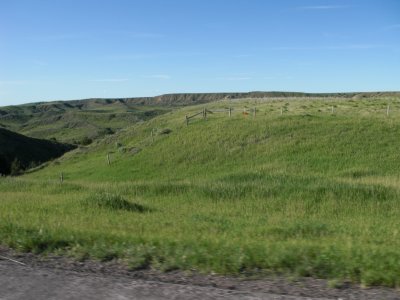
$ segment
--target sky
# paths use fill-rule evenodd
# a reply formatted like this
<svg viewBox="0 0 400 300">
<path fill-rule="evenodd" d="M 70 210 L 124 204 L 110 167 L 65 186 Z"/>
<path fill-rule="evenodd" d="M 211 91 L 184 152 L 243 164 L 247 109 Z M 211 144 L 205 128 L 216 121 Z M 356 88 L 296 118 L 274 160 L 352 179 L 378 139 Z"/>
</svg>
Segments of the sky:
<svg viewBox="0 0 400 300">
<path fill-rule="evenodd" d="M 167 93 L 196 92 L 296 91 L 305 92 L 400 91 L 400 0 L 199 0 L 0 0 L 0 106 L 42 101 L 75 99 L 152 96 Z"/>
</svg>

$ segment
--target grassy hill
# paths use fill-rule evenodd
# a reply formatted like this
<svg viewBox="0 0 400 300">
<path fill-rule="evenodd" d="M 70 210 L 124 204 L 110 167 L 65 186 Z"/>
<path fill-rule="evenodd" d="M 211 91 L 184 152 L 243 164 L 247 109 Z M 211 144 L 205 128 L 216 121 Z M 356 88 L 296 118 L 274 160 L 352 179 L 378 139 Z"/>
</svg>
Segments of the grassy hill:
<svg viewBox="0 0 400 300">
<path fill-rule="evenodd" d="M 0 174 L 5 175 L 18 172 L 28 168 L 36 166 L 51 159 L 57 158 L 66 152 L 75 148 L 71 145 L 58 143 L 53 141 L 31 138 L 0 128 Z M 12 169 L 13 162 L 14 164 Z"/>
<path fill-rule="evenodd" d="M 5 244 L 24 251 L 65 253 L 79 259 L 96 258 L 104 261 L 116 259 L 134 269 L 152 267 L 164 270 L 180 269 L 244 275 L 287 274 L 331 279 L 335 283 L 345 280 L 371 285 L 400 286 L 400 241 L 398 237 L 400 225 L 400 187 L 399 172 L 400 98 L 394 95 L 374 98 L 264 99 L 224 100 L 203 105 L 183 107 L 141 123 L 137 123 L 87 147 L 72 151 L 52 163 L 46 168 L 18 179 L 1 179 L 0 187 L 5 200 L 0 202 L 0 240 Z M 209 110 L 206 119 L 194 116 L 186 126 L 186 117 L 202 111 L 205 107 Z M 57 179 L 61 171 L 65 174 L 65 181 L 61 186 Z M 231 118 L 226 109 L 230 107 L 232 111 Z"/>
<path fill-rule="evenodd" d="M 121 129 L 138 122 L 142 122 L 170 110 L 167 108 L 159 108 L 155 106 L 149 107 L 142 105 L 131 105 L 119 100 L 95 99 L 97 100 L 65 101 L 27 104 L 16 106 L 0 107 L 0 127 L 33 137 L 46 139 L 55 138 L 60 141 L 71 143 L 85 143 L 85 141 L 94 140 L 115 132 Z"/>
<path fill-rule="evenodd" d="M 349 166 L 347 160 L 355 159 L 351 165 L 362 159 L 358 164 L 364 168 L 370 165 L 376 167 L 376 160 L 360 155 L 341 157 L 349 151 L 356 153 L 354 147 L 365 151 L 375 146 L 377 158 L 382 156 L 382 148 L 395 147 L 395 144 L 384 146 L 385 138 L 395 139 L 395 133 L 387 138 L 388 130 L 383 127 L 386 123 L 395 124 L 398 113 L 398 98 L 347 100 L 333 98 L 326 100 L 298 100 L 291 99 L 260 102 L 256 99 L 237 101 L 227 100 L 209 104 L 184 108 L 127 128 L 116 134 L 108 137 L 85 150 L 72 153 L 74 159 L 69 161 L 69 156 L 56 168 L 69 170 L 73 179 L 95 180 L 116 178 L 122 180 L 157 179 L 180 180 L 193 177 L 208 178 L 215 173 L 225 174 L 227 170 L 225 166 L 235 165 L 234 171 L 239 172 L 258 163 L 275 162 L 285 168 L 293 168 L 300 163 L 302 169 L 312 168 L 324 172 L 338 172 L 339 165 L 347 170 Z M 191 120 L 189 126 L 186 126 L 185 117 L 202 111 L 204 107 L 214 111 L 232 107 L 232 118 L 228 117 L 228 111 L 208 114 L 208 121 L 203 121 L 201 115 Z M 289 163 L 287 155 L 281 155 L 288 152 L 296 152 L 296 157 L 305 156 L 297 163 Z M 382 137 L 378 138 L 372 143 L 364 135 L 370 135 L 373 128 L 377 137 L 382 130 Z M 397 171 L 393 161 L 394 157 L 387 157 L 388 168 L 392 167 Z M 111 155 L 113 162 L 111 169 L 106 162 L 107 152 Z M 325 162 L 323 167 L 316 165 L 312 158 Z M 52 173 L 52 168 L 47 168 L 41 174 Z M 81 161 L 85 162 L 85 173 L 79 165 Z M 388 103 L 390 105 L 389 118 L 386 114 Z M 256 117 L 252 117 L 254 106 L 257 110 Z M 243 115 L 244 110 L 248 110 L 248 115 Z M 358 147 L 354 141 L 360 142 Z M 261 150 L 263 155 L 257 155 Z"/>
<path fill-rule="evenodd" d="M 204 104 L 225 99 L 235 100 L 245 98 L 260 99 L 283 99 L 292 97 L 303 98 L 342 98 L 346 99 L 357 98 L 392 97 L 400 96 L 399 92 L 347 93 L 311 93 L 289 92 L 250 92 L 248 93 L 199 93 L 169 94 L 152 97 L 96 99 L 91 99 L 34 103 L 16 106 L 0 107 L 0 127 L 14 131 L 31 137 L 48 139 L 55 138 L 60 141 L 70 143 L 85 143 L 91 140 L 98 139 L 138 122 L 142 122 L 181 106 Z"/>
</svg>

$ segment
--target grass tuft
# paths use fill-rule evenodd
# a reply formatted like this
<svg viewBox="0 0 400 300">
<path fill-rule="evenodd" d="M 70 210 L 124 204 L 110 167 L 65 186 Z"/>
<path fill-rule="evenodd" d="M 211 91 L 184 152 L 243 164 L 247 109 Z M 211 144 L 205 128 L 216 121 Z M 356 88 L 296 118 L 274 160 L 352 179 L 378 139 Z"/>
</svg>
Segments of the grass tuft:
<svg viewBox="0 0 400 300">
<path fill-rule="evenodd" d="M 121 195 L 103 192 L 101 193 L 97 193 L 86 198 L 82 203 L 84 206 L 89 207 L 96 208 L 105 209 L 113 211 L 119 211 L 117 210 L 132 212 L 137 212 L 142 213 L 151 211 L 149 208 L 140 204 L 130 202 L 121 196 Z"/>
</svg>

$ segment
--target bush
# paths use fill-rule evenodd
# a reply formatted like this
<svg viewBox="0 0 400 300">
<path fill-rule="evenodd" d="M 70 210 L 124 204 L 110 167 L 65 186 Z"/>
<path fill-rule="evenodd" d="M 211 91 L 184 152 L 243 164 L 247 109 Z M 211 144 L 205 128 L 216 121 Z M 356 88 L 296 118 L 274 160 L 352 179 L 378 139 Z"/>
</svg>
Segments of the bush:
<svg viewBox="0 0 400 300">
<path fill-rule="evenodd" d="M 160 134 L 162 134 L 166 135 L 171 133 L 173 131 L 171 129 L 167 128 L 163 129 L 160 131 Z"/>
<path fill-rule="evenodd" d="M 18 158 L 15 158 L 11 164 L 10 169 L 10 173 L 13 177 L 14 176 L 20 175 L 23 170 L 21 163 Z"/>
<path fill-rule="evenodd" d="M 80 142 L 81 145 L 88 145 L 92 143 L 94 141 L 88 137 L 84 137 Z"/>
</svg>

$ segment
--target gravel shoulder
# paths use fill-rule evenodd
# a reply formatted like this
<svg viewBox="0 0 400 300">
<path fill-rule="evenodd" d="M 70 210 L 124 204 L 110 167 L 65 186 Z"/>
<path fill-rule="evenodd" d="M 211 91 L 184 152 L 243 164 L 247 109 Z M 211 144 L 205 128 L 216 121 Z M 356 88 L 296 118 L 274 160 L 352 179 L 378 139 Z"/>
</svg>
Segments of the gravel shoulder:
<svg viewBox="0 0 400 300">
<path fill-rule="evenodd" d="M 272 299 L 276 300 L 311 299 L 315 300 L 334 299 L 400 299 L 400 294 L 398 290 L 380 287 L 376 288 L 362 288 L 356 285 L 344 284 L 339 288 L 330 288 L 326 280 L 307 278 L 292 280 L 282 277 L 273 277 L 258 279 L 247 279 L 232 277 L 200 274 L 193 272 L 186 272 L 176 271 L 164 273 L 152 269 L 136 271 L 130 271 L 125 267 L 117 262 L 111 262 L 103 263 L 91 261 L 79 262 L 63 257 L 52 256 L 44 257 L 31 254 L 17 253 L 9 249 L 0 247 L 0 299 L 135 299 Z M 13 259 L 21 263 L 11 261 L 5 258 Z"/>
</svg>

